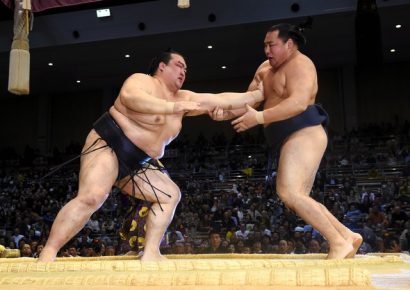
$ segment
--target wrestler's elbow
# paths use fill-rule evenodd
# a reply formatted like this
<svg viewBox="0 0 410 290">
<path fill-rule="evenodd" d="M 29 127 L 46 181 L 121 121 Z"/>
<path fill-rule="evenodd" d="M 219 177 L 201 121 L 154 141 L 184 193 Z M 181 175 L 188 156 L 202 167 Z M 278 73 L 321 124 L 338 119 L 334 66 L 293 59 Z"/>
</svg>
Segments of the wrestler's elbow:
<svg viewBox="0 0 410 290">
<path fill-rule="evenodd" d="M 292 101 L 291 105 L 293 109 L 296 113 L 300 113 L 304 112 L 307 108 L 309 104 L 306 101 L 294 98 L 290 98 Z"/>
<path fill-rule="evenodd" d="M 131 95 L 129 91 L 130 90 L 125 89 L 121 89 L 119 94 L 119 98 L 121 102 L 122 103 L 126 105 L 128 105 L 130 103 Z"/>
</svg>

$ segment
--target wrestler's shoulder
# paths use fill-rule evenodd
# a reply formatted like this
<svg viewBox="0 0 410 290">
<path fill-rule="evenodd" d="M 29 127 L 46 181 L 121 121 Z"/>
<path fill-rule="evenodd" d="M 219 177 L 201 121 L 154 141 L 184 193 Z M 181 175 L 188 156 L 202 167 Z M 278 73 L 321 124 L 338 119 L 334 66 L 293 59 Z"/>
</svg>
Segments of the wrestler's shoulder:
<svg viewBox="0 0 410 290">
<path fill-rule="evenodd" d="M 305 72 L 314 73 L 316 70 L 315 66 L 311 59 L 305 55 L 301 54 L 298 55 L 298 56 L 293 59 L 285 66 L 283 70 L 285 74 L 299 72 L 303 71 Z"/>
<path fill-rule="evenodd" d="M 182 89 L 178 91 L 177 96 L 179 98 L 181 98 L 185 100 L 189 100 L 191 96 L 195 94 L 193 91 L 187 90 L 182 90 Z"/>
<path fill-rule="evenodd" d="M 309 57 L 304 54 L 301 53 L 295 58 L 293 63 L 296 65 L 300 65 L 313 66 L 313 67 L 315 66 L 313 62 Z"/>
<path fill-rule="evenodd" d="M 133 80 L 137 80 L 152 81 L 153 81 L 153 80 L 152 76 L 151 76 L 147 74 L 139 73 L 135 73 L 131 75 L 127 78 Z"/>
<path fill-rule="evenodd" d="M 269 60 L 266 60 L 260 64 L 257 70 L 259 71 L 260 70 L 265 70 L 270 68 L 270 65 Z"/>
<path fill-rule="evenodd" d="M 154 82 L 154 78 L 152 76 L 140 73 L 135 73 L 131 75 L 125 80 L 123 87 L 133 87 L 137 86 L 141 88 L 146 88 L 144 89 L 152 88 L 155 84 Z"/>
</svg>

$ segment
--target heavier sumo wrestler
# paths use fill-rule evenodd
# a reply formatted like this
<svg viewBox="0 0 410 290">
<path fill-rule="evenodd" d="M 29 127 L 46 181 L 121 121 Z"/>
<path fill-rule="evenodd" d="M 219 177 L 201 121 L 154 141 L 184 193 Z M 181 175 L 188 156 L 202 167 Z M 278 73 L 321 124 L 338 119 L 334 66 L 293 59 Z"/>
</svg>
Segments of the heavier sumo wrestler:
<svg viewBox="0 0 410 290">
<path fill-rule="evenodd" d="M 53 261 L 61 247 L 80 231 L 93 213 L 98 210 L 107 198 L 113 185 L 120 187 L 122 191 L 138 198 L 153 202 L 147 218 L 144 254 L 140 257 L 143 261 L 164 259 L 159 249 L 161 239 L 174 214 L 175 209 L 181 197 L 178 186 L 163 171 L 157 160 L 163 156 L 165 148 L 180 132 L 182 118 L 187 115 L 196 115 L 206 113 L 218 106 L 227 109 L 244 107 L 245 103 L 253 104 L 262 100 L 262 92 L 257 91 L 242 93 L 201 94 L 186 90 L 180 90 L 185 80 L 187 65 L 181 54 L 174 52 L 164 52 L 153 60 L 148 75 L 138 73 L 131 76 L 125 81 L 113 106 L 94 123 L 94 128 L 87 136 L 81 158 L 78 195 L 61 209 L 54 222 L 46 245 L 38 260 L 44 262 Z"/>
</svg>

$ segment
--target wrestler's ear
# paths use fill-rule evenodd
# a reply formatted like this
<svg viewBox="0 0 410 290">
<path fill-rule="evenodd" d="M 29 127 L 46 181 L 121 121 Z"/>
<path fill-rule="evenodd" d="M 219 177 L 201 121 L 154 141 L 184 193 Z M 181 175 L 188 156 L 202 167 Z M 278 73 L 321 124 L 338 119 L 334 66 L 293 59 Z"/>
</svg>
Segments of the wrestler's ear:
<svg viewBox="0 0 410 290">
<path fill-rule="evenodd" d="M 160 62 L 158 68 L 160 71 L 163 71 L 166 65 L 164 62 Z"/>
<path fill-rule="evenodd" d="M 294 46 L 294 42 L 292 38 L 289 38 L 286 43 L 287 48 L 289 49 L 293 47 Z"/>
</svg>

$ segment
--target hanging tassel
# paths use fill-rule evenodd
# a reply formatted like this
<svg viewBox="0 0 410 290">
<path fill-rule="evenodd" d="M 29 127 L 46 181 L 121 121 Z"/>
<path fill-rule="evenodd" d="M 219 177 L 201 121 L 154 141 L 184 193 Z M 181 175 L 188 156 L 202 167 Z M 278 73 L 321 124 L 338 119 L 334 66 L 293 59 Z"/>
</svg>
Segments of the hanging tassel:
<svg viewBox="0 0 410 290">
<path fill-rule="evenodd" d="M 16 0 L 15 3 L 14 26 L 14 36 L 10 53 L 9 76 L 8 91 L 17 95 L 25 95 L 29 94 L 30 70 L 30 62 L 29 43 L 28 36 L 30 28 L 29 21 L 30 16 L 31 4 L 30 0 Z"/>
<path fill-rule="evenodd" d="M 178 0 L 177 5 L 178 7 L 182 9 L 189 8 L 190 6 L 190 1 L 188 0 Z"/>
</svg>

